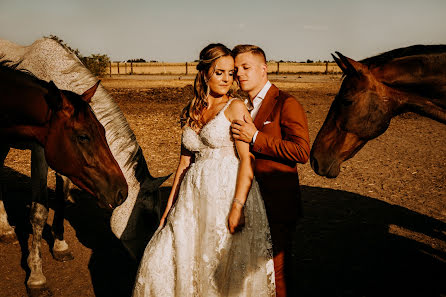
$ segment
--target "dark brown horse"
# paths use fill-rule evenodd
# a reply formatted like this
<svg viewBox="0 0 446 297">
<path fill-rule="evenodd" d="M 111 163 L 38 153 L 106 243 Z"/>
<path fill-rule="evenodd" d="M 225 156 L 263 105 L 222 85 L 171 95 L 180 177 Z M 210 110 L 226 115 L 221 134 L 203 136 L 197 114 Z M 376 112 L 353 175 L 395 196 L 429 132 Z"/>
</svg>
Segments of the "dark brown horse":
<svg viewBox="0 0 446 297">
<path fill-rule="evenodd" d="M 343 72 L 344 78 L 341 87 L 332 104 L 324 123 L 319 132 L 312 147 L 310 158 L 312 168 L 317 174 L 328 177 L 337 177 L 340 171 L 340 163 L 352 157 L 370 140 L 377 137 L 385 132 L 394 116 L 411 111 L 446 124 L 446 45 L 427 46 L 419 45 L 410 47 L 393 50 L 358 62 L 337 52 L 339 58 L 333 55 L 336 62 Z"/>
<path fill-rule="evenodd" d="M 2 140 L 0 147 L 0 161 L 2 165 L 10 147 L 32 150 L 32 165 L 31 174 L 33 194 L 31 213 L 31 221 L 33 229 L 33 241 L 28 261 L 31 273 L 27 283 L 29 288 L 38 288 L 45 285 L 46 280 L 42 272 L 40 253 L 40 242 L 42 231 L 48 215 L 47 196 L 47 173 L 48 165 L 56 171 L 70 178 L 76 185 L 97 197 L 102 206 L 111 209 L 123 203 L 127 196 L 128 190 L 126 181 L 119 166 L 113 156 L 108 146 L 105 136 L 105 131 L 88 105 L 98 86 L 99 82 L 79 96 L 72 92 L 58 89 L 52 81 L 48 83 L 38 79 L 29 73 L 16 70 L 14 66 L 7 67 L 5 62 L 0 62 L 0 136 Z"/>
</svg>

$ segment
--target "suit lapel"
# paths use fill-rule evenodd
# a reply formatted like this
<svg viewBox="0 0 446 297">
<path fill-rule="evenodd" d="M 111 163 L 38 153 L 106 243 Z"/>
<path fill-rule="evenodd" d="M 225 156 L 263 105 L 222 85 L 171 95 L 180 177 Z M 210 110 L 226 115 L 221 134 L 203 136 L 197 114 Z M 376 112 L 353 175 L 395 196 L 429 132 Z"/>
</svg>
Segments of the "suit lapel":
<svg viewBox="0 0 446 297">
<path fill-rule="evenodd" d="M 272 111 L 277 101 L 276 99 L 279 93 L 279 91 L 277 87 L 273 84 L 268 91 L 263 100 L 259 110 L 255 118 L 254 123 L 257 129 L 260 130 L 263 128 L 264 124 L 265 121 Z"/>
</svg>

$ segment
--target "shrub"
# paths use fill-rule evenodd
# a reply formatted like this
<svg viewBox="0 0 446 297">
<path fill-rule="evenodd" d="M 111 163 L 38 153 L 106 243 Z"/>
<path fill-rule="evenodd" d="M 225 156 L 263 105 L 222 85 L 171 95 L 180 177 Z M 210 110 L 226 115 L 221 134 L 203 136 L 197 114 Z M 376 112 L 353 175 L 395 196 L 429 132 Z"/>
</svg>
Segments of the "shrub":
<svg viewBox="0 0 446 297">
<path fill-rule="evenodd" d="M 87 57 L 81 57 L 80 59 L 87 69 L 89 69 L 94 75 L 98 76 L 102 76 L 106 74 L 107 69 L 109 66 L 110 60 L 108 56 L 104 54 L 103 55 L 99 54 L 93 54 Z"/>
</svg>

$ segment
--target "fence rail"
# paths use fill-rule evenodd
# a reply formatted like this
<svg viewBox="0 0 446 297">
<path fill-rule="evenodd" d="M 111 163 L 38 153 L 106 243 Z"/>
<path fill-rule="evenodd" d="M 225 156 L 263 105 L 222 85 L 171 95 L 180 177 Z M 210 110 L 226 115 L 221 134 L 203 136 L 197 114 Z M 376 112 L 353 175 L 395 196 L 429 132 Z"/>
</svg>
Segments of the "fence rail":
<svg viewBox="0 0 446 297">
<path fill-rule="evenodd" d="M 174 63 L 152 62 L 139 63 L 133 62 L 111 62 L 109 65 L 109 75 L 147 74 L 154 74 L 181 75 L 196 74 L 197 72 L 196 68 L 197 62 Z M 341 70 L 336 63 L 304 63 L 282 62 L 268 62 L 268 73 L 282 74 L 301 73 L 323 73 L 328 74 L 341 72 Z"/>
</svg>

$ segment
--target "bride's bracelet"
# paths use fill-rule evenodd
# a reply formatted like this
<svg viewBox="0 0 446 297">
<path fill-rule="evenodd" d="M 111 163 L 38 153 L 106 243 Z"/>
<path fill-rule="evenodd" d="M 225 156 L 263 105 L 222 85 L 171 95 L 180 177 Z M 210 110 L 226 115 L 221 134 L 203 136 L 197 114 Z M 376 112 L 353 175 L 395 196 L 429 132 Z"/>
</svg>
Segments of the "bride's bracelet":
<svg viewBox="0 0 446 297">
<path fill-rule="evenodd" d="M 243 209 L 244 205 L 239 199 L 235 198 L 233 200 L 234 203 L 239 204 Z"/>
</svg>

